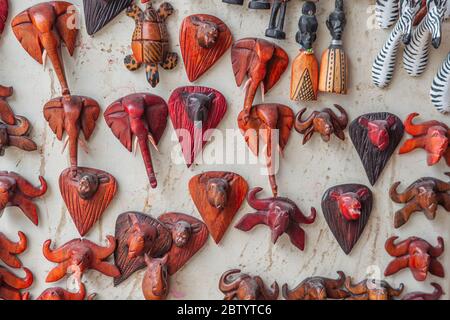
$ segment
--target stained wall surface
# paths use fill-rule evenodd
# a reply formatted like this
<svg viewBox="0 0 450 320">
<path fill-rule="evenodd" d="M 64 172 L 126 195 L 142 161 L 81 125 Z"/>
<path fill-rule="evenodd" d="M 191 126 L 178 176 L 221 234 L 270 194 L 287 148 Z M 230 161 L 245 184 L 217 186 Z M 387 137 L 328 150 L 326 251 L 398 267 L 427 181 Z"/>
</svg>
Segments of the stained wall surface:
<svg viewBox="0 0 450 320">
<path fill-rule="evenodd" d="M 376 185 L 370 189 L 374 192 L 374 209 L 365 231 L 349 256 L 345 255 L 329 230 L 320 208 L 321 197 L 326 189 L 336 184 L 349 183 L 369 184 L 360 160 L 349 138 L 342 142 L 334 137 L 328 145 L 315 136 L 305 147 L 301 145 L 302 137 L 294 131 L 285 151 L 278 177 L 280 194 L 293 199 L 306 213 L 311 206 L 318 208 L 319 214 L 315 223 L 305 227 L 307 236 L 306 249 L 302 252 L 293 247 L 287 236 L 281 237 L 275 245 L 271 243 L 268 229 L 260 226 L 247 234 L 231 227 L 219 246 L 210 238 L 202 250 L 184 268 L 171 278 L 171 299 L 215 299 L 223 297 L 217 288 L 219 276 L 227 269 L 238 268 L 253 274 L 259 274 L 270 283 L 274 280 L 294 286 L 309 275 L 335 276 L 338 269 L 360 281 L 369 269 L 382 273 L 390 258 L 384 249 L 385 240 L 394 234 L 400 237 L 419 236 L 435 244 L 438 235 L 449 241 L 450 215 L 440 208 L 435 221 L 428 221 L 423 214 L 415 214 L 409 222 L 399 230 L 393 229 L 393 214 L 399 207 L 388 198 L 389 185 L 400 180 L 404 187 L 420 177 L 429 176 L 445 179 L 447 168 L 443 162 L 429 168 L 426 164 L 426 154 L 422 151 L 392 157 Z M 237 130 L 237 118 L 245 93 L 236 87 L 228 51 L 212 70 L 195 83 L 216 88 L 224 94 L 229 104 L 229 109 L 219 128 L 224 133 L 228 130 L 236 135 L 234 148 L 226 150 L 218 138 L 206 147 L 205 152 L 210 161 L 216 155 L 216 162 L 196 165 L 189 169 L 180 161 L 180 149 L 170 122 L 159 146 L 159 153 L 152 153 L 159 181 L 158 190 L 150 189 L 140 155 L 130 154 L 113 136 L 102 117 L 97 122 L 97 127 L 89 143 L 89 154 L 79 151 L 79 165 L 107 170 L 118 179 L 119 193 L 108 210 L 87 236 L 92 241 L 105 245 L 105 236 L 114 233 L 115 220 L 120 213 L 130 210 L 142 211 L 157 216 L 168 211 L 182 212 L 200 217 L 188 193 L 187 184 L 193 175 L 210 170 L 229 170 L 240 174 L 247 179 L 251 187 L 261 186 L 269 196 L 268 178 L 260 173 L 263 168 L 257 164 L 222 163 L 219 152 L 235 155 L 243 149 L 243 140 Z M 54 265 L 42 256 L 42 243 L 50 238 L 57 246 L 79 236 L 59 193 L 58 176 L 69 165 L 67 153 L 61 154 L 63 143 L 58 141 L 43 118 L 42 109 L 44 103 L 60 94 L 60 87 L 49 62 L 45 70 L 26 54 L 8 26 L 0 41 L 0 83 L 14 86 L 15 94 L 9 101 L 15 112 L 29 118 L 33 126 L 32 136 L 39 146 L 39 151 L 27 153 L 11 149 L 0 160 L 0 169 L 18 172 L 35 184 L 40 174 L 49 182 L 49 192 L 37 203 L 40 210 L 40 225 L 36 227 L 17 209 L 8 207 L 0 220 L 0 230 L 14 240 L 19 229 L 29 237 L 29 249 L 21 256 L 24 264 L 32 269 L 36 279 L 31 291 L 34 297 L 46 288 L 45 276 Z M 371 84 L 371 64 L 389 31 L 373 29 L 375 0 L 347 0 L 347 25 L 344 38 L 345 48 L 350 59 L 350 90 L 347 96 L 321 94 L 318 101 L 313 103 L 294 103 L 289 100 L 290 71 L 286 72 L 277 86 L 265 97 L 265 101 L 287 104 L 296 112 L 306 105 L 311 110 L 339 104 L 347 109 L 351 119 L 368 112 L 389 111 L 404 119 L 411 112 L 419 112 L 423 119 L 439 119 L 450 125 L 449 120 L 431 107 L 428 94 L 432 79 L 442 61 L 450 50 L 450 25 L 445 22 L 443 42 L 439 50 L 433 50 L 429 68 L 422 77 L 415 79 L 409 77 L 403 69 L 399 58 L 393 82 L 387 90 L 380 90 Z M 145 80 L 144 71 L 128 72 L 123 65 L 123 57 L 130 53 L 130 37 L 135 24 L 124 13 L 93 37 L 87 36 L 83 20 L 74 58 L 62 50 L 72 93 L 91 97 L 99 101 L 103 111 L 115 99 L 134 92 L 151 92 L 168 99 L 173 89 L 189 84 L 182 63 L 174 70 L 161 72 L 161 84 L 152 90 Z M 236 39 L 247 37 L 263 37 L 269 18 L 268 11 L 251 11 L 243 7 L 227 5 L 218 0 L 170 0 L 177 11 L 167 20 L 172 49 L 180 54 L 178 39 L 179 27 L 183 18 L 193 13 L 207 13 L 217 16 L 227 23 Z M 84 277 L 88 290 L 98 292 L 100 299 L 142 299 L 141 280 L 144 272 L 138 272 L 117 288 L 113 287 L 112 279 L 90 270 Z M 276 42 L 285 49 L 293 61 L 299 48 L 294 39 L 302 2 L 290 1 L 286 24 L 287 40 Z M 450 292 L 450 281 L 429 276 L 424 284 L 416 282 L 409 271 L 403 271 L 386 279 L 396 286 L 403 282 L 407 291 L 421 290 L 433 291 L 428 282 L 439 282 L 446 292 Z M 328 46 L 330 38 L 324 23 L 335 2 L 330 1 L 320 1 L 317 14 L 320 26 L 315 49 L 317 57 Z M 35 3 L 40 0 L 11 1 L 10 18 Z M 448 273 L 450 266 L 450 255 L 446 251 L 440 259 Z M 234 222 L 252 209 L 245 202 Z M 82 10 L 82 0 L 73 0 L 75 4 Z"/>
</svg>

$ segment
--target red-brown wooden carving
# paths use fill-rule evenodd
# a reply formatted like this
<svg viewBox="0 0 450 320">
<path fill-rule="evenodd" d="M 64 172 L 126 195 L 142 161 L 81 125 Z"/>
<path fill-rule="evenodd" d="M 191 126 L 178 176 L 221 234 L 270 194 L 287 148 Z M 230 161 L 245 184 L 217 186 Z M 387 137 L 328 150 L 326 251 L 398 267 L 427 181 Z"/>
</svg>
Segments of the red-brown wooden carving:
<svg viewBox="0 0 450 320">
<path fill-rule="evenodd" d="M 185 66 L 185 68 L 189 81 L 194 82 L 206 72 L 219 60 L 232 44 L 232 36 L 230 31 L 224 22 L 215 16 L 204 14 L 197 14 L 186 17 L 183 21 L 180 30 L 180 47 Z"/>
<path fill-rule="evenodd" d="M 14 242 L 8 239 L 5 234 L 0 232 L 0 260 L 1 260 L 10 267 L 14 268 L 18 268 L 22 267 L 22 263 L 17 256 L 22 253 L 27 249 L 27 239 L 24 233 L 19 231 L 18 234 L 19 240 L 18 242 Z"/>
<path fill-rule="evenodd" d="M 23 300 L 22 294 L 20 290 L 29 288 L 33 282 L 33 276 L 30 270 L 26 268 L 22 268 L 26 275 L 23 278 L 19 277 L 6 268 L 7 267 L 0 266 L 0 300 Z"/>
<path fill-rule="evenodd" d="M 253 276 L 243 273 L 238 269 L 232 269 L 224 272 L 219 281 L 219 290 L 225 294 L 224 300 L 277 300 L 279 293 L 279 288 L 276 281 L 272 283 L 270 289 L 266 287 L 261 277 L 257 276 Z"/>
<path fill-rule="evenodd" d="M 8 15 L 9 8 L 8 5 L 8 0 L 0 0 L 0 35 L 1 35 L 4 29 Z"/>
<path fill-rule="evenodd" d="M 167 296 L 169 289 L 168 263 L 168 257 L 167 253 L 163 258 L 149 258 L 147 254 L 145 254 L 145 260 L 147 267 L 142 283 L 142 288 L 143 294 L 146 300 L 165 300 Z"/>
</svg>

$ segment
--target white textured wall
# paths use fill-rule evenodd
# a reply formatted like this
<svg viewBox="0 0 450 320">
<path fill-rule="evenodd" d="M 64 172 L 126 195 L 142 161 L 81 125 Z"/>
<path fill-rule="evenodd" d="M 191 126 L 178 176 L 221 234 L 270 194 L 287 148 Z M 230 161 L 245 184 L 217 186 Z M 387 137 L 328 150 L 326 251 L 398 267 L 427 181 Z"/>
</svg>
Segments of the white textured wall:
<svg viewBox="0 0 450 320">
<path fill-rule="evenodd" d="M 314 205 L 320 212 L 315 223 L 305 227 L 307 235 L 306 249 L 302 252 L 296 249 L 285 235 L 274 245 L 270 242 L 269 228 L 259 227 L 247 234 L 230 227 L 219 247 L 210 239 L 201 251 L 171 279 L 171 298 L 213 299 L 222 297 L 216 286 L 223 271 L 237 267 L 253 274 L 260 274 L 269 283 L 276 279 L 280 285 L 288 281 L 291 287 L 310 275 L 336 276 L 335 270 L 342 270 L 359 281 L 372 264 L 383 270 L 390 259 L 384 249 L 384 242 L 389 236 L 398 235 L 402 238 L 420 236 L 434 244 L 440 234 L 449 245 L 450 215 L 440 209 L 435 221 L 428 221 L 423 214 L 417 214 L 399 230 L 394 230 L 392 216 L 399 207 L 389 200 L 388 189 L 393 182 L 401 180 L 404 187 L 423 175 L 445 179 L 443 173 L 448 169 L 443 162 L 431 168 L 426 166 L 426 153 L 421 151 L 391 158 L 376 186 L 371 188 L 374 194 L 374 209 L 364 232 L 350 255 L 346 256 L 338 245 L 321 214 L 320 203 L 323 192 L 333 185 L 352 182 L 369 185 L 364 169 L 349 138 L 344 143 L 334 137 L 328 145 L 315 136 L 305 147 L 301 145 L 302 136 L 293 131 L 278 177 L 280 195 L 289 197 L 305 210 Z M 29 238 L 29 248 L 21 257 L 25 266 L 30 267 L 36 278 L 31 290 L 34 297 L 47 287 L 44 280 L 47 272 L 55 265 L 43 257 L 41 250 L 43 242 L 50 237 L 57 246 L 79 236 L 59 194 L 58 176 L 68 165 L 68 154 L 61 154 L 62 144 L 50 130 L 42 115 L 44 102 L 60 94 L 59 84 L 49 65 L 46 71 L 25 53 L 8 27 L 0 40 L 0 84 L 14 86 L 15 94 L 9 101 L 16 113 L 28 117 L 33 125 L 32 136 L 39 146 L 39 151 L 30 153 L 8 149 L 5 157 L 0 159 L 0 169 L 16 171 L 36 184 L 38 175 L 43 175 L 49 183 L 49 192 L 37 203 L 40 209 L 40 225 L 36 227 L 17 209 L 8 207 L 0 221 L 0 230 L 15 240 L 18 229 L 24 231 Z M 158 190 L 150 190 L 140 155 L 129 154 L 112 134 L 101 116 L 89 144 L 90 154 L 79 153 L 79 165 L 103 169 L 114 175 L 119 182 L 119 191 L 113 203 L 87 236 L 92 241 L 104 244 L 106 234 L 114 234 L 115 217 L 127 210 L 142 211 L 157 216 L 167 211 L 180 211 L 199 217 L 187 190 L 188 181 L 193 175 L 210 170 L 229 170 L 239 173 L 248 180 L 250 187 L 261 186 L 269 191 L 267 177 L 260 175 L 257 165 L 198 165 L 189 170 L 184 164 L 178 165 L 170 163 L 170 153 L 179 144 L 171 139 L 173 129 L 170 123 L 160 144 L 160 154 L 152 153 L 159 182 Z M 450 123 L 430 106 L 428 93 L 432 78 L 450 48 L 450 25 L 445 24 L 442 48 L 433 52 L 430 67 L 421 78 L 411 80 L 399 64 L 392 84 L 388 90 L 380 90 L 371 84 L 370 72 L 373 59 L 387 36 L 387 31 L 368 29 L 367 25 L 374 0 L 347 0 L 348 23 L 344 37 L 345 47 L 350 59 L 350 90 L 347 96 L 321 94 L 318 102 L 306 104 L 312 108 L 322 108 L 337 103 L 345 107 L 352 119 L 364 113 L 379 111 L 393 112 L 403 119 L 412 111 L 420 112 L 424 120 L 434 118 Z M 182 63 L 174 70 L 161 72 L 161 82 L 156 89 L 149 89 L 143 70 L 130 74 L 123 66 L 123 57 L 130 52 L 129 45 L 134 24 L 124 13 L 93 37 L 88 37 L 83 24 L 73 60 L 64 50 L 65 65 L 72 93 L 91 97 L 99 101 L 103 110 L 115 99 L 134 92 L 149 91 L 168 99 L 173 88 L 189 84 Z M 236 39 L 244 37 L 263 37 L 269 18 L 269 11 L 250 11 L 243 7 L 225 5 L 219 0 L 171 0 L 177 12 L 167 20 L 173 49 L 179 53 L 178 28 L 186 15 L 197 13 L 209 13 L 226 21 Z M 198 84 L 212 87 L 221 91 L 228 100 L 229 109 L 219 129 L 235 129 L 237 116 L 243 101 L 244 93 L 235 87 L 229 52 L 211 70 L 199 80 Z M 142 270 L 117 288 L 112 287 L 112 279 L 90 270 L 83 277 L 89 292 L 96 291 L 101 299 L 141 299 Z M 287 40 L 278 42 L 293 60 L 299 49 L 294 39 L 302 2 L 291 1 L 286 23 Z M 449 278 L 441 279 L 429 276 L 424 284 L 416 282 L 409 271 L 405 270 L 387 279 L 395 286 L 404 281 L 407 292 L 419 289 L 433 291 L 427 282 L 436 281 L 442 285 L 445 291 L 450 292 Z M 327 47 L 330 39 L 324 22 L 335 4 L 332 0 L 319 2 L 318 13 L 320 28 L 315 46 L 317 57 Z M 289 72 L 285 73 L 278 85 L 266 96 L 266 101 L 288 104 L 296 112 L 303 106 L 289 101 Z M 10 18 L 40 0 L 11 1 Z M 449 273 L 450 255 L 446 251 L 440 260 Z M 245 203 L 234 222 L 252 209 Z M 209 145 L 204 152 L 211 152 L 213 145 Z M 82 0 L 72 0 L 81 7 Z"/>
</svg>

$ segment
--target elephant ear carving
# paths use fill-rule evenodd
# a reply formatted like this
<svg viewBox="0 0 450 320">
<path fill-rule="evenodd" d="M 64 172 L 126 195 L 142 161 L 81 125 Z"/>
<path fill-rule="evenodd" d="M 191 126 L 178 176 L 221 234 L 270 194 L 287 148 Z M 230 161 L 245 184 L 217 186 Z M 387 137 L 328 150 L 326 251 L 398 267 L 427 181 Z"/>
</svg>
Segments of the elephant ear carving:
<svg viewBox="0 0 450 320">
<path fill-rule="evenodd" d="M 62 40 L 66 46 L 69 53 L 72 56 L 74 52 L 76 39 L 78 33 L 78 29 L 76 25 L 77 18 L 77 14 L 78 14 L 74 5 L 70 3 L 66 2 L 57 1 L 52 3 L 55 9 L 57 16 L 56 28 Z"/>
<path fill-rule="evenodd" d="M 289 63 L 289 58 L 287 54 L 284 50 L 277 46 L 275 46 L 274 50 L 274 54 L 267 66 L 267 71 L 266 76 L 264 80 L 264 93 L 267 93 L 279 80 L 286 69 Z"/>
<path fill-rule="evenodd" d="M 31 21 L 27 11 L 25 11 L 16 16 L 13 20 L 11 25 L 14 33 L 16 37 L 23 47 L 28 53 L 31 57 L 41 64 L 43 63 L 42 57 L 43 51 L 43 47 L 41 47 L 39 37 L 38 31 L 35 26 L 31 24 Z"/>
<path fill-rule="evenodd" d="M 44 107 L 44 118 L 48 123 L 51 129 L 56 135 L 58 140 L 62 141 L 64 130 L 64 120 L 65 116 L 64 109 L 62 104 L 61 97 L 55 98 L 46 103 Z"/>
<path fill-rule="evenodd" d="M 240 87 L 243 81 L 247 75 L 250 68 L 250 64 L 253 59 L 256 58 L 255 55 L 254 48 L 256 44 L 256 39 L 242 39 L 235 43 L 232 48 L 232 66 L 237 86 Z"/>
<path fill-rule="evenodd" d="M 100 108 L 99 104 L 94 99 L 88 98 L 83 97 L 83 106 L 81 118 L 81 125 L 84 136 L 87 141 L 92 134 L 95 127 L 95 123 L 98 118 L 100 114 Z"/>
<path fill-rule="evenodd" d="M 155 143 L 157 145 L 163 134 L 167 125 L 168 109 L 166 102 L 161 98 L 157 96 L 151 95 L 145 95 L 144 98 L 146 105 L 145 115 L 149 130 L 151 133 Z"/>
<path fill-rule="evenodd" d="M 108 126 L 110 127 L 113 133 L 119 140 L 123 145 L 130 153 L 132 150 L 132 135 L 130 123 L 128 114 L 122 104 L 122 100 L 119 100 L 110 105 L 104 113 L 104 116 Z"/>
</svg>

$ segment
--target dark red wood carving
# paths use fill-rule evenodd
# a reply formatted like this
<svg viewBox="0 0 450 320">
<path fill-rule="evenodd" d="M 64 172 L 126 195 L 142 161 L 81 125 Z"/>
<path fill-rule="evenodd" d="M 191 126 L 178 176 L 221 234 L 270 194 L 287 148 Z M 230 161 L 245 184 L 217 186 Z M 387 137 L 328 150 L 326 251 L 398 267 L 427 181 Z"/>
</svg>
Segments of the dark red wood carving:
<svg viewBox="0 0 450 320">
<path fill-rule="evenodd" d="M 63 95 L 69 95 L 70 93 L 64 69 L 63 59 L 60 53 L 60 44 L 64 43 L 70 55 L 73 56 L 78 30 L 76 24 L 79 18 L 78 13 L 74 5 L 68 2 L 62 1 L 52 1 L 37 4 L 25 10 L 14 17 L 11 24 L 15 35 L 17 39 L 32 58 L 34 58 L 38 63 L 43 64 L 44 50 L 52 63 L 52 64 L 61 86 Z"/>
<path fill-rule="evenodd" d="M 206 241 L 208 236 L 207 227 L 199 220 L 186 214 L 169 212 L 162 215 L 157 219 L 145 214 L 137 212 L 128 212 L 120 214 L 116 222 L 116 237 L 118 241 L 117 249 L 115 252 L 115 263 L 121 272 L 121 276 L 114 278 L 114 285 L 116 286 L 125 280 L 136 271 L 145 267 L 145 253 L 150 258 L 159 258 L 168 255 L 167 268 L 169 276 L 175 274 L 196 252 L 202 248 Z"/>
<path fill-rule="evenodd" d="M 89 269 L 93 269 L 107 276 L 113 277 L 117 277 L 120 275 L 120 271 L 114 265 L 107 262 L 108 257 L 115 251 L 116 245 L 116 239 L 112 236 L 107 236 L 108 245 L 105 247 L 100 246 L 86 239 L 74 239 L 54 250 L 50 248 L 51 244 L 51 240 L 47 240 L 43 245 L 43 253 L 46 259 L 59 264 L 47 274 L 46 282 L 54 282 L 59 280 L 66 276 L 69 273 L 73 273 L 80 277 Z"/>
<path fill-rule="evenodd" d="M 8 7 L 8 0 L 0 0 L 0 36 L 4 30 L 4 29 L 8 15 L 9 8 Z"/>
<path fill-rule="evenodd" d="M 252 276 L 242 272 L 238 269 L 232 269 L 223 273 L 219 281 L 219 290 L 225 294 L 224 300 L 277 300 L 279 295 L 279 288 L 276 281 L 273 282 L 269 290 L 266 286 L 260 276 Z"/>
<path fill-rule="evenodd" d="M 394 218 L 394 225 L 396 229 L 407 223 L 414 212 L 423 212 L 428 219 L 433 220 L 436 216 L 438 206 L 441 205 L 446 211 L 450 212 L 450 183 L 442 181 L 438 179 L 429 177 L 425 177 L 417 180 L 413 183 L 402 193 L 398 193 L 397 189 L 401 182 L 397 182 L 392 185 L 390 189 L 390 194 L 391 200 L 397 203 L 405 204 L 404 207 L 396 212 Z M 450 176 L 450 172 L 445 174 Z"/>
<path fill-rule="evenodd" d="M 305 232 L 300 226 L 300 224 L 311 224 L 315 221 L 316 215 L 316 209 L 312 207 L 310 216 L 305 216 L 295 203 L 289 199 L 281 197 L 277 197 L 262 199 L 255 198 L 257 194 L 264 189 L 258 187 L 251 189 L 247 197 L 247 200 L 250 206 L 258 212 L 247 214 L 237 223 L 235 227 L 243 231 L 249 231 L 254 227 L 261 224 L 268 226 L 271 230 L 272 243 L 276 243 L 279 237 L 285 233 L 289 236 L 292 243 L 300 250 L 304 250 L 305 242 Z"/>
<path fill-rule="evenodd" d="M 405 268 L 409 268 L 417 281 L 424 281 L 429 273 L 438 277 L 444 277 L 445 275 L 444 269 L 441 263 L 437 259 L 444 252 L 444 243 L 442 237 L 437 237 L 438 245 L 434 247 L 426 241 L 417 237 L 410 237 L 407 239 L 396 244 L 395 241 L 398 237 L 395 236 L 388 239 L 385 244 L 385 248 L 389 255 L 396 258 L 392 261 L 391 261 L 385 270 L 384 275 L 389 276 Z"/>
<path fill-rule="evenodd" d="M 243 108 L 247 114 L 249 113 L 254 101 L 259 86 L 262 85 L 262 94 L 267 93 L 279 80 L 289 64 L 289 58 L 286 52 L 280 47 L 266 40 L 255 38 L 246 38 L 237 41 L 233 44 L 231 54 L 233 70 L 237 86 L 241 86 L 245 78 L 249 78 L 246 84 L 246 93 Z"/>
<path fill-rule="evenodd" d="M 224 22 L 215 16 L 204 14 L 197 14 L 186 17 L 183 21 L 180 30 L 180 47 L 187 75 L 190 82 L 194 82 L 210 69 L 223 55 L 231 45 L 233 40 L 230 30 Z"/>
<path fill-rule="evenodd" d="M 278 188 L 276 180 L 276 159 L 278 152 L 282 154 L 283 151 L 286 146 L 290 136 L 294 121 L 294 113 L 289 107 L 279 104 L 260 104 L 252 107 L 249 114 L 244 110 L 239 113 L 238 120 L 238 124 L 241 131 L 250 150 L 257 156 L 259 155 L 259 150 L 264 148 L 259 143 L 261 138 L 266 147 L 265 150 L 269 179 L 273 195 L 276 197 L 278 193 Z"/>
<path fill-rule="evenodd" d="M 47 184 L 44 178 L 40 176 L 39 178 L 41 185 L 40 187 L 35 187 L 32 185 L 25 179 L 16 173 L 4 171 L 0 171 L 0 214 L 7 206 L 12 206 L 19 207 L 30 220 L 36 225 L 38 225 L 38 210 L 36 205 L 32 202 L 34 198 L 43 196 L 47 190 Z"/>
<path fill-rule="evenodd" d="M 223 95 L 217 90 L 205 87 L 191 86 L 186 87 L 181 87 L 173 91 L 168 103 L 170 119 L 177 134 L 187 166 L 190 167 L 199 153 L 201 153 L 204 147 L 213 133 L 213 129 L 217 127 L 227 111 L 227 103 Z"/>
<path fill-rule="evenodd" d="M 157 145 L 166 127 L 167 122 L 168 110 L 166 102 L 161 98 L 155 95 L 143 93 L 138 93 L 126 96 L 116 101 L 109 106 L 104 113 L 104 116 L 107 124 L 111 129 L 114 135 L 117 137 L 127 150 L 132 151 L 132 139 L 134 135 L 137 138 L 147 172 L 151 187 L 156 188 L 157 184 L 149 148 L 148 141 L 157 149 Z"/>
<path fill-rule="evenodd" d="M 400 296 L 404 289 L 403 283 L 400 284 L 399 288 L 393 288 L 387 281 L 381 280 L 369 279 L 365 279 L 360 282 L 356 284 L 352 284 L 352 280 L 351 277 L 347 277 L 345 283 L 345 287 L 352 295 L 345 300 L 378 300 L 376 301 L 385 300 L 394 300 L 394 297 Z"/>
<path fill-rule="evenodd" d="M 30 270 L 26 268 L 22 268 L 25 273 L 25 275 L 22 279 L 5 267 L 0 266 L 0 300 L 22 300 L 23 298 L 21 290 L 29 288 L 33 283 L 33 276 Z"/>
<path fill-rule="evenodd" d="M 86 235 L 92 227 L 100 218 L 115 196 L 117 189 L 117 183 L 114 177 L 107 172 L 95 169 L 82 167 L 76 167 L 76 169 L 69 168 L 64 170 L 59 177 L 59 183 L 61 195 L 76 226 L 81 236 Z"/>
<path fill-rule="evenodd" d="M 78 292 L 72 292 L 64 289 L 60 287 L 55 287 L 49 288 L 42 292 L 36 300 L 61 300 L 74 301 L 85 300 L 86 296 L 86 289 L 85 285 L 81 282 L 80 275 L 77 275 L 76 278 L 78 288 Z M 87 300 L 92 300 L 96 297 L 96 293 L 88 295 Z"/>
<path fill-rule="evenodd" d="M 248 185 L 244 178 L 237 174 L 229 172 L 214 171 L 216 172 L 207 172 L 194 176 L 189 183 L 189 190 L 194 203 L 208 228 L 209 231 L 217 244 L 220 242 L 225 233 L 246 197 L 248 189 Z"/>
<path fill-rule="evenodd" d="M 418 292 L 412 292 L 405 295 L 402 299 L 403 300 L 423 300 L 421 301 L 428 300 L 438 300 L 445 294 L 442 288 L 439 284 L 432 282 L 431 284 L 435 289 L 432 293 Z"/>
<path fill-rule="evenodd" d="M 371 185 L 375 184 L 393 153 L 399 144 L 404 134 L 404 127 L 400 119 L 396 116 L 390 113 L 384 112 L 372 113 L 363 115 L 357 118 L 350 124 L 349 131 L 351 139 L 357 151 L 362 162 Z"/>
<path fill-rule="evenodd" d="M 322 208 L 325 219 L 329 227 L 342 249 L 346 254 L 350 253 L 361 235 L 369 219 L 371 213 L 373 202 L 372 192 L 366 186 L 358 184 L 346 184 L 333 187 L 327 190 L 322 197 Z"/>
<path fill-rule="evenodd" d="M 7 87 L 0 85 L 0 121 L 10 125 L 13 125 L 15 121 L 14 117 L 14 113 L 7 101 L 7 98 L 11 97 L 13 94 L 13 88 L 11 87 Z"/>
<path fill-rule="evenodd" d="M 44 105 L 44 116 L 48 123 L 51 129 L 56 135 L 58 140 L 62 141 L 64 132 L 68 133 L 64 147 L 69 143 L 69 151 L 70 163 L 72 167 L 78 167 L 78 144 L 84 148 L 85 152 L 88 152 L 86 144 L 80 137 L 81 130 L 86 141 L 89 140 L 95 128 L 95 123 L 99 116 L 100 112 L 100 106 L 96 101 L 90 98 L 81 96 L 73 96 L 69 95 L 67 96 L 59 97 L 51 100 Z"/>
<path fill-rule="evenodd" d="M 347 298 L 350 294 L 346 290 L 342 289 L 345 281 L 345 275 L 342 271 L 338 271 L 339 278 L 337 280 L 323 277 L 309 277 L 304 280 L 292 290 L 289 290 L 287 283 L 283 285 L 282 290 L 283 297 L 287 300 L 316 300 L 339 299 Z"/>
<path fill-rule="evenodd" d="M 19 240 L 18 242 L 14 242 L 8 239 L 5 234 L 0 232 L 0 260 L 1 260 L 10 267 L 15 268 L 22 268 L 22 263 L 17 256 L 22 253 L 27 249 L 27 238 L 24 233 L 19 231 L 18 234 Z"/>
<path fill-rule="evenodd" d="M 294 126 L 297 132 L 304 135 L 303 144 L 306 144 L 311 138 L 316 131 L 320 135 L 324 142 L 328 142 L 333 134 L 337 136 L 340 140 L 345 140 L 345 136 L 344 131 L 348 123 L 348 116 L 344 108 L 335 104 L 334 107 L 339 110 L 341 116 L 337 116 L 334 111 L 329 108 L 325 108 L 320 111 L 313 111 L 307 119 L 302 120 L 302 115 L 306 112 L 307 108 L 303 108 L 296 116 L 295 122 Z"/>
<path fill-rule="evenodd" d="M 167 253 L 163 258 L 151 258 L 145 253 L 145 262 L 147 267 L 142 283 L 142 288 L 143 294 L 146 300 L 165 300 L 168 294 L 169 290 L 168 262 L 168 257 Z"/>
<path fill-rule="evenodd" d="M 449 135 L 449 129 L 447 125 L 441 122 L 435 120 L 424 122 L 420 124 L 413 124 L 411 120 L 420 115 L 417 113 L 411 113 L 404 122 L 406 132 L 414 137 L 413 138 L 406 140 L 400 149 L 399 153 L 402 154 L 410 152 L 417 148 L 423 148 L 427 153 L 427 164 L 430 166 L 434 165 L 440 161 L 443 156 L 446 162 L 450 167 Z"/>
</svg>

